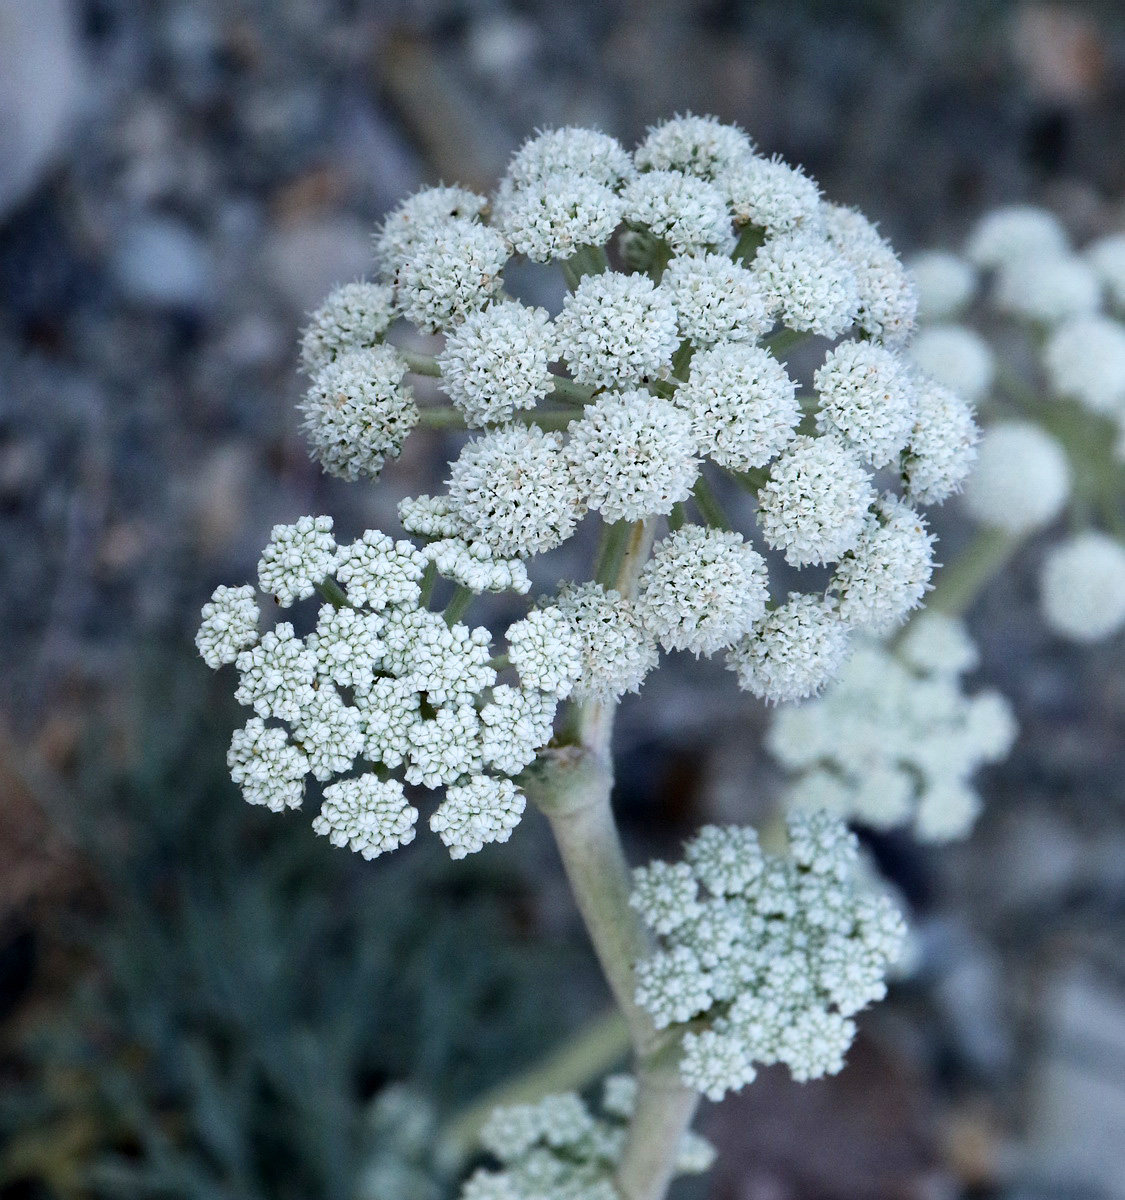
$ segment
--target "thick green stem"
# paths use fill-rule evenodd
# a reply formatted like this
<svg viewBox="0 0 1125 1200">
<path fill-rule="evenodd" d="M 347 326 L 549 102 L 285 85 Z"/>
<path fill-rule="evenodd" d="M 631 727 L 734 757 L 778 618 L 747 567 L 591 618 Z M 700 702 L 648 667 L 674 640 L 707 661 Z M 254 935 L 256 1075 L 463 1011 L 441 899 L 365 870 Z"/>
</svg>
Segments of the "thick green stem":
<svg viewBox="0 0 1125 1200">
<path fill-rule="evenodd" d="M 963 615 L 979 593 L 1005 566 L 1021 542 L 1020 537 L 993 529 L 981 529 L 973 541 L 952 564 L 942 569 L 926 601 L 926 609 L 939 611 L 954 616 Z"/>
<path fill-rule="evenodd" d="M 345 593 L 334 579 L 328 578 L 317 585 L 317 591 L 330 603 L 337 608 L 350 607 L 350 603 Z"/>
<path fill-rule="evenodd" d="M 752 225 L 746 225 L 739 237 L 731 257 L 737 262 L 748 264 L 753 260 L 765 239 L 765 232 L 762 228 Z"/>
<path fill-rule="evenodd" d="M 615 1181 L 623 1200 L 663 1200 L 674 1174 L 676 1151 L 695 1114 L 700 1098 L 698 1093 L 680 1080 L 677 1065 L 657 1060 L 639 1065 L 636 1104 L 626 1143 Z"/>
<path fill-rule="evenodd" d="M 441 377 L 440 367 L 436 359 L 432 356 L 417 353 L 397 347 L 396 351 L 399 357 L 404 360 L 411 372 L 415 374 L 439 378 Z"/>
<path fill-rule="evenodd" d="M 419 410 L 419 425 L 425 428 L 440 429 L 466 429 L 467 427 L 464 417 L 459 411 L 453 408 L 424 408 Z"/>
<path fill-rule="evenodd" d="M 475 594 L 469 587 L 458 584 L 443 613 L 446 623 L 452 627 L 464 614 L 474 598 Z"/>
</svg>

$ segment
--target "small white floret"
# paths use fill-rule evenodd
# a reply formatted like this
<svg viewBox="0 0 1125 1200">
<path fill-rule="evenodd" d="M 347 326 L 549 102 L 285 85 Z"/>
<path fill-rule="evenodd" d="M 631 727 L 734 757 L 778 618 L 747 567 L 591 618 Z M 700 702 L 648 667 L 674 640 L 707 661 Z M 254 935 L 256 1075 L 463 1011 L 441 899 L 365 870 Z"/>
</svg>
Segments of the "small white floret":
<svg viewBox="0 0 1125 1200">
<path fill-rule="evenodd" d="M 252 706 L 261 718 L 271 717 L 292 722 L 298 721 L 315 696 L 316 656 L 294 632 L 293 625 L 283 621 L 262 636 L 258 644 L 239 652 L 235 661 L 240 674 L 240 683 L 234 698 L 241 704 Z"/>
<path fill-rule="evenodd" d="M 481 850 L 486 843 L 507 842 L 518 823 L 526 806 L 524 794 L 509 780 L 477 775 L 464 784 L 447 787 L 445 799 L 430 819 L 430 827 L 448 847 L 452 858 L 459 859 Z"/>
<path fill-rule="evenodd" d="M 1113 416 L 1125 408 L 1125 325 L 1111 317 L 1092 315 L 1067 322 L 1053 332 L 1045 345 L 1043 358 L 1045 369 L 1054 388 L 1061 396 L 1077 400 L 1095 412 Z"/>
<path fill-rule="evenodd" d="M 750 635 L 728 652 L 728 666 L 737 673 L 739 686 L 762 699 L 775 703 L 800 699 L 818 692 L 837 674 L 846 657 L 848 645 L 848 627 L 833 604 L 815 596 L 798 594 L 791 597 L 787 603 L 767 614 Z"/>
<path fill-rule="evenodd" d="M 1125 626 L 1125 547 L 1114 538 L 1097 531 L 1087 531 L 1070 538 L 1051 549 L 1044 563 L 1040 579 L 1042 608 L 1047 623 L 1056 632 L 1076 642 L 1091 643 L 1112 636 Z"/>
<path fill-rule="evenodd" d="M 357 349 L 369 349 L 379 342 L 395 316 L 392 287 L 364 281 L 358 281 L 336 288 L 311 316 L 301 338 L 300 361 L 305 373 L 312 376 L 344 352 Z"/>
<path fill-rule="evenodd" d="M 533 427 L 508 427 L 481 436 L 468 443 L 452 467 L 448 483 L 450 503 L 471 540 L 479 541 L 500 557 L 528 557 L 555 548 L 570 536 L 583 512 L 582 497 L 560 447 L 560 438 Z"/>
<path fill-rule="evenodd" d="M 764 613 L 768 595 L 768 573 L 764 559 L 737 533 L 688 524 L 656 544 L 641 576 L 636 608 L 643 623 L 666 650 L 681 649 L 708 655 L 739 640 Z"/>
<path fill-rule="evenodd" d="M 863 460 L 875 467 L 887 465 L 904 447 L 916 417 L 916 386 L 907 365 L 895 352 L 875 343 L 863 341 L 845 341 L 831 349 L 814 375 L 814 384 L 821 396 L 816 426 L 822 431 L 837 431 L 858 451 Z"/>
<path fill-rule="evenodd" d="M 309 771 L 309 760 L 299 748 L 291 744 L 284 729 L 267 727 L 259 717 L 249 719 L 245 728 L 235 731 L 227 758 L 233 781 L 241 787 L 244 798 L 251 804 L 264 806 L 275 812 L 300 807 L 303 800 L 305 778 Z"/>
<path fill-rule="evenodd" d="M 1097 311 L 1101 303 L 1101 283 L 1094 269 L 1079 257 L 1071 254 L 1025 256 L 1003 265 L 998 272 L 993 291 L 993 303 L 999 311 L 1049 327 L 1069 318 L 1088 315 Z"/>
<path fill-rule="evenodd" d="M 453 326 L 484 305 L 498 293 L 502 285 L 501 272 L 509 256 L 507 245 L 502 235 L 495 229 L 470 221 L 460 221 L 435 229 L 405 260 L 398 274 L 397 299 L 405 317 L 421 330 L 432 333 Z"/>
<path fill-rule="evenodd" d="M 583 246 L 604 246 L 622 220 L 625 207 L 623 200 L 611 187 L 590 177 L 573 172 L 559 172 L 525 186 L 502 189 L 497 199 L 495 225 L 507 239 L 513 251 L 537 262 L 571 258 Z"/>
<path fill-rule="evenodd" d="M 859 306 L 859 294 L 855 271 L 841 253 L 819 234 L 796 230 L 767 240 L 753 260 L 752 269 L 760 281 L 771 309 L 780 313 L 783 323 L 794 330 L 806 331 L 827 337 L 836 337 L 855 322 Z"/>
<path fill-rule="evenodd" d="M 460 221 L 471 221 L 479 216 L 487 206 L 486 198 L 461 187 L 440 186 L 425 189 L 408 198 L 389 214 L 375 239 L 375 259 L 383 274 L 390 278 L 403 262 L 439 230 Z"/>
<path fill-rule="evenodd" d="M 979 523 L 1015 535 L 1026 534 L 1049 525 L 1061 512 L 1070 496 L 1071 472 L 1065 450 L 1055 438 L 1037 425 L 1024 421 L 1009 421 L 990 426 L 981 440 L 976 465 L 967 482 L 963 500 L 968 511 Z"/>
<path fill-rule="evenodd" d="M 220 584 L 202 610 L 202 621 L 194 642 L 206 664 L 213 669 L 234 662 L 239 652 L 257 642 L 259 631 L 259 609 L 254 588 L 250 584 L 235 588 Z"/>
<path fill-rule="evenodd" d="M 264 593 L 273 595 L 283 608 L 312 595 L 316 587 L 335 571 L 338 561 L 336 544 L 332 534 L 333 520 L 330 516 L 301 517 L 294 525 L 276 524 L 258 565 L 259 584 Z"/>
<path fill-rule="evenodd" d="M 559 591 L 556 603 L 578 638 L 582 654 L 582 671 L 573 689 L 578 698 L 610 702 L 626 692 L 638 691 L 646 675 L 657 663 L 656 643 L 643 628 L 632 604 L 618 593 L 591 582 L 583 584 L 566 584 Z"/>
<path fill-rule="evenodd" d="M 566 454 L 583 501 L 607 522 L 622 520 L 635 521 L 651 515 L 669 513 L 675 504 L 687 499 L 699 473 L 690 417 L 671 401 L 642 390 L 606 393 L 586 407 L 583 417 L 570 425 Z"/>
<path fill-rule="evenodd" d="M 367 530 L 357 542 L 340 547 L 336 578 L 344 588 L 350 603 L 378 611 L 390 607 L 417 604 L 421 594 L 420 583 L 426 564 L 426 556 L 406 540 L 396 541 L 378 530 Z"/>
<path fill-rule="evenodd" d="M 321 813 L 313 820 L 313 828 L 317 833 L 328 837 L 332 844 L 340 847 L 347 846 L 369 860 L 413 841 L 416 832 L 415 826 L 419 815 L 417 809 L 408 804 L 401 784 L 394 780 L 381 780 L 373 774 L 366 774 L 325 787 Z"/>
<path fill-rule="evenodd" d="M 676 312 L 669 294 L 643 275 L 627 275 L 609 272 L 584 276 L 574 291 L 567 296 L 556 324 L 558 350 L 578 382 L 599 387 L 622 386 L 664 373 L 679 342 Z"/>
<path fill-rule="evenodd" d="M 444 388 L 471 427 L 508 420 L 515 410 L 531 408 L 552 389 L 553 379 L 547 365 L 555 357 L 552 325 L 545 309 L 527 307 L 516 301 L 503 301 L 471 315 L 450 334 L 438 359 Z"/>
<path fill-rule="evenodd" d="M 704 179 L 715 179 L 728 169 L 751 158 L 753 154 L 753 144 L 744 132 L 736 126 L 724 124 L 714 117 L 688 115 L 670 118 L 648 129 L 647 135 L 637 148 L 634 155 L 637 165 L 643 169 L 660 170 L 680 170 Z"/>
<path fill-rule="evenodd" d="M 605 186 L 615 187 L 636 173 L 630 155 L 616 139 L 597 130 L 574 127 L 566 127 L 539 133 L 527 140 L 513 156 L 508 167 L 507 178 L 517 187 L 527 187 L 561 174 L 581 175 Z"/>
<path fill-rule="evenodd" d="M 538 751 L 550 740 L 557 701 L 555 697 L 535 690 L 501 685 L 493 689 L 490 701 L 480 711 L 482 729 L 482 754 L 485 765 L 509 776 L 515 776 L 534 759 Z"/>
<path fill-rule="evenodd" d="M 802 415 L 795 384 L 779 361 L 762 347 L 725 343 L 697 353 L 692 360 L 690 379 L 676 391 L 674 401 L 690 413 L 693 435 L 698 450 L 722 466 L 743 471 L 766 465 L 791 442 Z"/>
<path fill-rule="evenodd" d="M 666 243 L 676 255 L 706 249 L 729 249 L 732 243 L 731 222 L 724 196 L 720 190 L 703 179 L 671 170 L 658 170 L 641 174 L 626 187 L 622 195 L 625 220 L 631 225 L 644 227 Z"/>
<path fill-rule="evenodd" d="M 979 402 L 990 390 L 996 370 L 995 356 L 990 344 L 978 333 L 964 325 L 936 325 L 920 331 L 910 346 L 910 356 L 924 373 L 974 403 Z"/>
<path fill-rule="evenodd" d="M 780 159 L 755 156 L 735 165 L 723 174 L 718 182 L 728 201 L 736 221 L 742 225 L 751 225 L 766 232 L 770 236 L 791 231 L 802 226 L 815 224 L 821 206 L 819 186 L 798 167 L 791 166 Z"/>
<path fill-rule="evenodd" d="M 908 500 L 924 504 L 939 503 L 960 490 L 976 458 L 979 433 L 971 407 L 965 399 L 947 387 L 922 375 L 918 381 L 916 399 L 916 420 L 903 461 L 903 474 Z"/>
<path fill-rule="evenodd" d="M 783 550 L 787 561 L 797 566 L 835 561 L 856 545 L 875 495 L 868 475 L 854 452 L 836 437 L 801 437 L 794 440 L 772 466 L 769 481 L 759 490 L 759 521 L 769 546 Z"/>
<path fill-rule="evenodd" d="M 509 657 L 523 684 L 562 699 L 569 696 L 582 671 L 582 647 L 580 637 L 567 617 L 557 606 L 549 605 L 534 609 L 524 618 L 509 626 L 506 634 Z"/>
<path fill-rule="evenodd" d="M 736 342 L 753 341 L 770 326 L 765 298 L 758 280 L 753 273 L 723 254 L 704 253 L 673 258 L 661 279 L 661 287 L 670 293 L 677 311 L 680 333 L 697 347 L 708 347 L 720 342 Z"/>
</svg>

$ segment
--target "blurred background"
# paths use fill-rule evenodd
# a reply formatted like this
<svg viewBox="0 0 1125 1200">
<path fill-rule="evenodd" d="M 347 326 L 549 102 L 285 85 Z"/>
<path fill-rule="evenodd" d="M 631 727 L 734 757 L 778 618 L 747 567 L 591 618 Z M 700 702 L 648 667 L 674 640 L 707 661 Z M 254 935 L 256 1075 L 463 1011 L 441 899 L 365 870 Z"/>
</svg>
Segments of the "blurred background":
<svg viewBox="0 0 1125 1200">
<path fill-rule="evenodd" d="M 0 0 L 0 880 L 0 1196 L 7 1198 L 182 1197 L 194 1200 L 443 1200 L 455 1192 L 451 1165 L 433 1160 L 437 1134 L 488 1088 L 536 1060 L 608 1003 L 542 824 L 530 813 L 510 843 L 453 865 L 431 838 L 372 865 L 315 837 L 306 822 L 248 809 L 224 773 L 225 747 L 237 718 L 229 678 L 213 679 L 191 647 L 200 607 L 217 583 L 249 580 L 272 523 L 329 511 L 346 536 L 393 522 L 397 498 L 438 486 L 449 446 L 419 434 L 376 489 L 322 478 L 297 435 L 296 332 L 329 287 L 367 272 L 372 227 L 406 193 L 440 180 L 488 189 L 518 143 L 537 127 L 592 123 L 632 144 L 654 120 L 689 110 L 741 123 L 764 151 L 804 164 L 833 200 L 860 206 L 902 250 L 957 242 L 983 208 L 1028 199 L 1056 210 L 1078 238 L 1125 226 L 1125 14 L 1116 0 L 1060 5 L 987 2 L 496 0 Z M 843 1075 L 802 1087 L 768 1070 L 744 1096 L 705 1110 L 700 1124 L 722 1150 L 716 1170 L 676 1194 L 701 1200 L 1115 1200 L 1125 1194 L 1125 685 L 1120 641 L 1090 653 L 1049 640 L 1034 612 L 1034 544 L 969 614 L 988 680 L 1012 698 L 1023 732 L 1012 759 L 985 779 L 986 812 L 969 843 L 943 851 L 885 837 L 873 849 L 914 909 L 919 969 L 869 1015 Z M 618 803 L 634 857 L 666 852 L 703 820 L 754 820 L 769 810 L 779 779 L 759 745 L 766 714 L 716 666 L 675 660 L 624 706 Z M 951 546 L 963 539 L 954 505 L 936 521 Z"/>
</svg>

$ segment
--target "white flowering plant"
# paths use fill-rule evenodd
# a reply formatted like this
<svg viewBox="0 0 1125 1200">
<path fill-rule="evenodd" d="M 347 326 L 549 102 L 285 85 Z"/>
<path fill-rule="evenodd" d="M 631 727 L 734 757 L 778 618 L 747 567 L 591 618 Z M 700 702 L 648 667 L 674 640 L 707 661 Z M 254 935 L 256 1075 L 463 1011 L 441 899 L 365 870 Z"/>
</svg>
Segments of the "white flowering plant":
<svg viewBox="0 0 1125 1200">
<path fill-rule="evenodd" d="M 1070 529 L 1054 539 L 1040 567 L 1040 607 L 1047 626 L 1056 634 L 1080 643 L 1098 642 L 1125 629 L 1125 233 L 1110 233 L 1076 249 L 1059 219 L 1044 209 L 1022 205 L 991 210 L 979 219 L 960 254 L 930 250 L 912 263 L 920 289 L 920 328 L 911 351 L 916 362 L 935 377 L 981 403 L 985 428 L 975 468 L 964 490 L 965 509 L 981 529 L 976 552 L 964 561 L 958 607 L 1031 535 L 1052 528 L 1065 513 Z"/>
<path fill-rule="evenodd" d="M 751 829 L 709 827 L 688 843 L 685 862 L 628 872 L 610 804 L 612 715 L 622 694 L 638 690 L 664 650 L 723 657 L 742 689 L 772 704 L 814 696 L 841 672 L 853 641 L 894 631 L 922 601 L 933 567 L 933 541 L 919 508 L 957 492 L 975 457 L 977 433 L 970 404 L 910 358 L 916 288 L 891 247 L 862 214 L 829 202 L 804 172 L 758 153 L 741 129 L 691 115 L 658 124 L 632 153 L 599 131 L 568 128 L 538 134 L 520 148 L 491 198 L 455 186 L 425 189 L 392 211 L 375 237 L 376 280 L 341 286 L 310 319 L 300 350 L 310 385 L 301 406 L 311 453 L 328 473 L 350 481 L 377 477 L 417 428 L 467 431 L 441 494 L 407 497 L 397 509 L 402 528 L 337 542 L 330 516 L 306 516 L 275 528 L 259 565 L 259 589 L 283 610 L 317 598 L 304 635 L 298 614 L 265 630 L 253 587 L 219 587 L 205 608 L 197 645 L 209 666 L 235 665 L 238 699 L 254 713 L 233 738 L 228 763 L 248 802 L 279 811 L 304 805 L 309 775 L 321 787 L 315 832 L 370 859 L 411 842 L 422 817 L 456 859 L 512 837 L 530 798 L 544 811 L 633 1048 L 635 1078 L 614 1088 L 608 1125 L 570 1095 L 496 1116 L 484 1138 L 502 1169 L 476 1173 L 464 1187 L 467 1200 L 595 1197 L 660 1200 L 676 1170 L 701 1169 L 707 1157 L 686 1133 L 701 1093 L 716 1097 L 751 1080 L 755 1063 L 785 1062 L 798 1080 L 840 1070 L 859 1008 L 880 997 L 903 930 L 894 906 L 867 883 L 842 814 L 795 813 L 782 848 L 765 855 Z M 515 256 L 560 266 L 569 290 L 557 314 L 527 305 L 505 289 L 504 267 Z M 601 538 L 587 579 L 564 579 L 533 596 L 527 564 L 594 528 Z M 501 633 L 461 620 L 490 591 L 527 597 L 525 611 Z M 735 488 L 750 497 L 751 525 L 735 530 L 719 497 Z M 955 710 L 948 721 L 972 726 L 973 754 L 987 756 L 1003 738 Z M 818 363 L 802 385 L 786 355 L 804 340 Z M 773 580 L 793 569 L 810 572 L 806 590 L 778 594 Z M 441 402 L 419 401 L 411 377 L 438 380 Z M 432 356 L 414 351 L 419 335 L 435 339 Z"/>
</svg>

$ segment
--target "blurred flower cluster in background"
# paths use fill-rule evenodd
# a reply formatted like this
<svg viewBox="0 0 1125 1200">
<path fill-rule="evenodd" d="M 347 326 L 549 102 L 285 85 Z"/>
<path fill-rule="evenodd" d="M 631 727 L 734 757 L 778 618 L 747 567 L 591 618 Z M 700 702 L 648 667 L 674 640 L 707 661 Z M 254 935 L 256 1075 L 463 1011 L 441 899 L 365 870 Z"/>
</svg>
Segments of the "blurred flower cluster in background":
<svg viewBox="0 0 1125 1200">
<path fill-rule="evenodd" d="M 514 843 L 453 863 L 431 837 L 373 865 L 238 799 L 222 765 L 237 707 L 194 652 L 200 609 L 218 583 L 251 578 L 272 525 L 331 512 L 342 541 L 397 524 L 400 499 L 437 490 L 464 434 L 419 432 L 372 488 L 323 475 L 302 436 L 299 329 L 333 286 L 372 275 L 372 231 L 404 195 L 438 181 L 490 191 L 515 148 L 536 128 L 590 124 L 633 144 L 672 112 L 714 113 L 812 175 L 835 201 L 861 208 L 907 258 L 936 250 L 972 257 L 971 231 L 997 206 L 1033 204 L 1053 213 L 1073 254 L 1125 231 L 1125 19 L 1116 3 L 639 2 L 460 0 L 4 0 L 0 23 L 0 671 L 0 1197 L 444 1200 L 467 1164 L 457 1131 L 476 1100 L 602 1010 L 607 999 L 541 820 L 527 816 Z M 868 1014 L 841 1076 L 801 1086 L 774 1067 L 699 1123 L 721 1154 L 711 1174 L 681 1181 L 673 1195 L 721 1200 L 1125 1198 L 1125 657 L 1120 634 L 1089 646 L 1057 636 L 1105 617 L 1103 606 L 1049 601 L 1052 559 L 1095 528 L 1117 537 L 1120 511 L 1051 468 L 1055 451 L 1111 461 L 1114 432 L 1074 431 L 1080 407 L 1065 400 L 1040 458 L 1020 529 L 991 529 L 989 500 L 1027 480 L 993 478 L 931 514 L 939 563 L 981 546 L 1005 563 L 963 614 L 977 648 L 963 663 L 971 703 L 1008 702 L 974 742 L 968 709 L 954 716 L 972 764 L 1011 755 L 967 782 L 932 729 L 916 732 L 880 766 L 902 776 L 940 755 L 973 836 L 952 847 L 914 841 L 901 823 L 929 831 L 925 796 L 900 795 L 896 816 L 856 788 L 834 802 L 864 822 L 863 843 L 911 912 L 910 970 Z M 634 859 L 679 858 L 681 840 L 707 822 L 760 823 L 825 782 L 784 773 L 816 763 L 807 746 L 856 710 L 846 691 L 775 724 L 762 704 L 734 690 L 722 664 L 679 653 L 621 709 L 617 806 Z M 991 439 L 1033 417 L 1052 340 L 1095 307 L 1018 277 L 1005 288 L 922 315 L 925 367 L 977 396 Z M 524 302 L 559 312 L 563 279 L 522 261 L 506 274 Z M 852 669 L 852 696 L 898 679 L 871 648 Z M 967 349 L 961 321 L 989 337 Z"/>
</svg>

